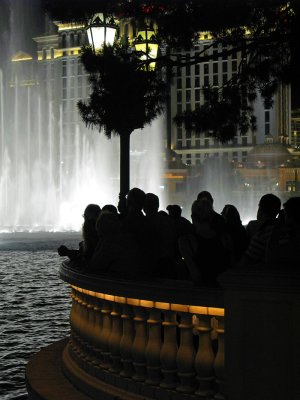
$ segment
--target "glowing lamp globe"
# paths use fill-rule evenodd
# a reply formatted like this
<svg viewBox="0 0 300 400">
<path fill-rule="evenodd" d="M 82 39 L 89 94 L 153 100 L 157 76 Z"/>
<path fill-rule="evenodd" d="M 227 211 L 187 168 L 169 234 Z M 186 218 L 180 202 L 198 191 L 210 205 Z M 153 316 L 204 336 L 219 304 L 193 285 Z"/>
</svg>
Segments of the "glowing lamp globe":
<svg viewBox="0 0 300 400">
<path fill-rule="evenodd" d="M 156 62 L 155 61 L 157 57 L 158 51 L 158 45 L 155 33 L 152 29 L 145 28 L 142 30 L 138 31 L 137 35 L 134 41 L 135 50 L 141 52 L 142 54 L 140 58 L 143 62 L 149 59 L 155 60 L 154 61 L 149 63 L 149 64 L 145 67 L 153 70 L 155 67 Z"/>
<path fill-rule="evenodd" d="M 107 15 L 103 13 L 96 13 L 92 18 L 89 24 L 86 28 L 89 42 L 95 52 L 99 51 L 104 46 L 109 45 L 113 45 L 115 38 L 117 30 L 117 20 L 111 15 Z"/>
</svg>

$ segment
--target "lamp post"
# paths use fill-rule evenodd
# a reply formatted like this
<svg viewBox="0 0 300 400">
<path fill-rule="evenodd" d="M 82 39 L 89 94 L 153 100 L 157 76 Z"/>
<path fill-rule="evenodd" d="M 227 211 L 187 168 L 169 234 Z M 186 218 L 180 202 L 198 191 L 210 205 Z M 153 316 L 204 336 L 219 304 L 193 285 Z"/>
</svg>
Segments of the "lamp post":
<svg viewBox="0 0 300 400">
<path fill-rule="evenodd" d="M 94 15 L 87 27 L 87 32 L 90 45 L 95 56 L 106 60 L 105 65 L 105 74 L 98 75 L 102 91 L 95 89 L 96 96 L 92 96 L 92 99 L 99 98 L 99 103 L 90 102 L 88 106 L 81 104 L 81 112 L 85 121 L 103 128 L 109 138 L 112 130 L 120 136 L 120 180 L 119 209 L 124 209 L 125 199 L 130 187 L 130 135 L 136 128 L 142 128 L 153 119 L 160 112 L 161 96 L 157 85 L 150 75 L 153 71 L 157 54 L 158 45 L 155 39 L 154 31 L 147 28 L 139 32 L 137 38 L 133 41 L 136 51 L 143 53 L 140 59 L 146 61 L 151 58 L 150 62 L 145 62 L 146 66 L 144 71 L 137 57 L 132 56 L 132 65 L 128 57 L 122 57 L 126 49 L 119 46 L 114 49 L 110 46 L 114 45 L 117 29 L 117 21 L 111 16 L 99 13 Z M 104 80 L 100 79 L 105 76 Z"/>
</svg>

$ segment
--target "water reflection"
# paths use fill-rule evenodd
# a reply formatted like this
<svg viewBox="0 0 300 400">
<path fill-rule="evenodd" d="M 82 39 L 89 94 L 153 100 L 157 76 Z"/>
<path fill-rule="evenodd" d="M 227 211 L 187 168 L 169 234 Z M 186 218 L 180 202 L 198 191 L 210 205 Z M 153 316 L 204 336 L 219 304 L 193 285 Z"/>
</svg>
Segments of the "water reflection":
<svg viewBox="0 0 300 400">
<path fill-rule="evenodd" d="M 0 260 L 1 301 L 0 306 L 1 319 L 0 330 L 0 368 L 2 372 L 0 376 L 1 400 L 19 400 L 27 399 L 27 394 L 25 386 L 25 366 L 31 356 L 41 348 L 68 335 L 69 331 L 68 319 L 70 308 L 70 300 L 68 288 L 59 278 L 58 271 L 61 259 L 54 251 L 0 251 Z"/>
</svg>

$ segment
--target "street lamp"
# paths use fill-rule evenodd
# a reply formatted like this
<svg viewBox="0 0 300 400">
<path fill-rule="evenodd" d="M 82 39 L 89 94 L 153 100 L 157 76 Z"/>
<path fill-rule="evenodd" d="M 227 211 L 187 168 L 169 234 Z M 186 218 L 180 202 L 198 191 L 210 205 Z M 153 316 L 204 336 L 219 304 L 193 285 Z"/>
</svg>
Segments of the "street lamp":
<svg viewBox="0 0 300 400">
<path fill-rule="evenodd" d="M 92 80 L 93 92 L 89 99 L 88 103 L 79 102 L 79 107 L 83 120 L 88 124 L 94 125 L 102 129 L 107 136 L 111 138 L 111 133 L 117 133 L 120 138 L 120 183 L 119 208 L 123 209 L 126 202 L 126 196 L 130 188 L 130 135 L 136 129 L 142 128 L 153 120 L 163 110 L 163 82 L 153 74 L 158 47 L 154 31 L 148 27 L 139 31 L 137 37 L 131 43 L 141 55 L 139 60 L 130 48 L 119 46 L 113 47 L 117 29 L 117 23 L 113 17 L 99 13 L 94 15 L 90 23 L 86 28 L 91 48 L 82 53 L 83 63 L 88 72 L 94 72 L 100 65 L 99 72 Z M 92 52 L 95 57 L 84 57 Z M 141 70 L 141 61 L 147 66 Z M 99 86 L 105 90 L 99 91 Z"/>
<path fill-rule="evenodd" d="M 86 28 L 89 42 L 95 52 L 99 51 L 103 46 L 109 45 L 113 45 L 115 38 L 117 30 L 117 21 L 112 15 L 108 15 L 104 13 L 96 13 L 92 18 Z"/>
<path fill-rule="evenodd" d="M 135 50 L 142 53 L 140 58 L 142 61 L 146 61 L 150 59 L 152 60 L 156 60 L 158 52 L 158 44 L 154 30 L 146 25 L 142 28 L 144 29 L 139 30 L 136 37 L 133 42 L 134 44 Z M 146 65 L 146 69 L 154 70 L 156 62 L 153 61 Z"/>
</svg>

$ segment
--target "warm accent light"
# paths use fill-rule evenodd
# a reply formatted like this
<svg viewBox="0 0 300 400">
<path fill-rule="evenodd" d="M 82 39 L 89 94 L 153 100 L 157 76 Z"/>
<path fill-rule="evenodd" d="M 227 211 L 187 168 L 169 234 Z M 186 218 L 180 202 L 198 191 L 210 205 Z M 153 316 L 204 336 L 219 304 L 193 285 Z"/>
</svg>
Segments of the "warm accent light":
<svg viewBox="0 0 300 400">
<path fill-rule="evenodd" d="M 134 306 L 139 306 L 147 308 L 156 308 L 162 310 L 167 310 L 179 312 L 187 312 L 191 314 L 207 315 L 214 316 L 224 316 L 224 309 L 222 308 L 188 305 L 163 302 L 155 302 L 150 300 L 130 298 L 101 293 L 85 289 L 72 285 L 71 284 L 72 289 L 86 295 L 103 299 L 121 304 L 126 304 Z"/>
<path fill-rule="evenodd" d="M 199 35 L 199 40 L 203 41 L 204 40 L 212 40 L 213 38 L 212 34 L 210 32 L 204 31 L 205 32 L 200 32 Z"/>
<path fill-rule="evenodd" d="M 182 175 L 175 175 L 171 173 L 167 173 L 162 176 L 166 179 L 183 179 L 186 177 Z"/>
<path fill-rule="evenodd" d="M 11 59 L 12 62 L 27 61 L 29 61 L 33 59 L 32 56 L 27 53 L 23 52 L 19 52 L 15 54 Z"/>
<path fill-rule="evenodd" d="M 55 22 L 56 26 L 58 27 L 58 31 L 64 31 L 77 29 L 81 29 L 85 27 L 83 24 L 75 23 L 67 23 Z"/>
<path fill-rule="evenodd" d="M 133 43 L 136 51 L 143 53 L 140 58 L 142 61 L 153 60 L 153 61 L 146 65 L 146 69 L 154 70 L 156 63 L 155 61 L 157 57 L 158 51 L 158 44 L 154 30 L 146 26 L 142 30 L 138 31 L 137 35 Z"/>
</svg>

